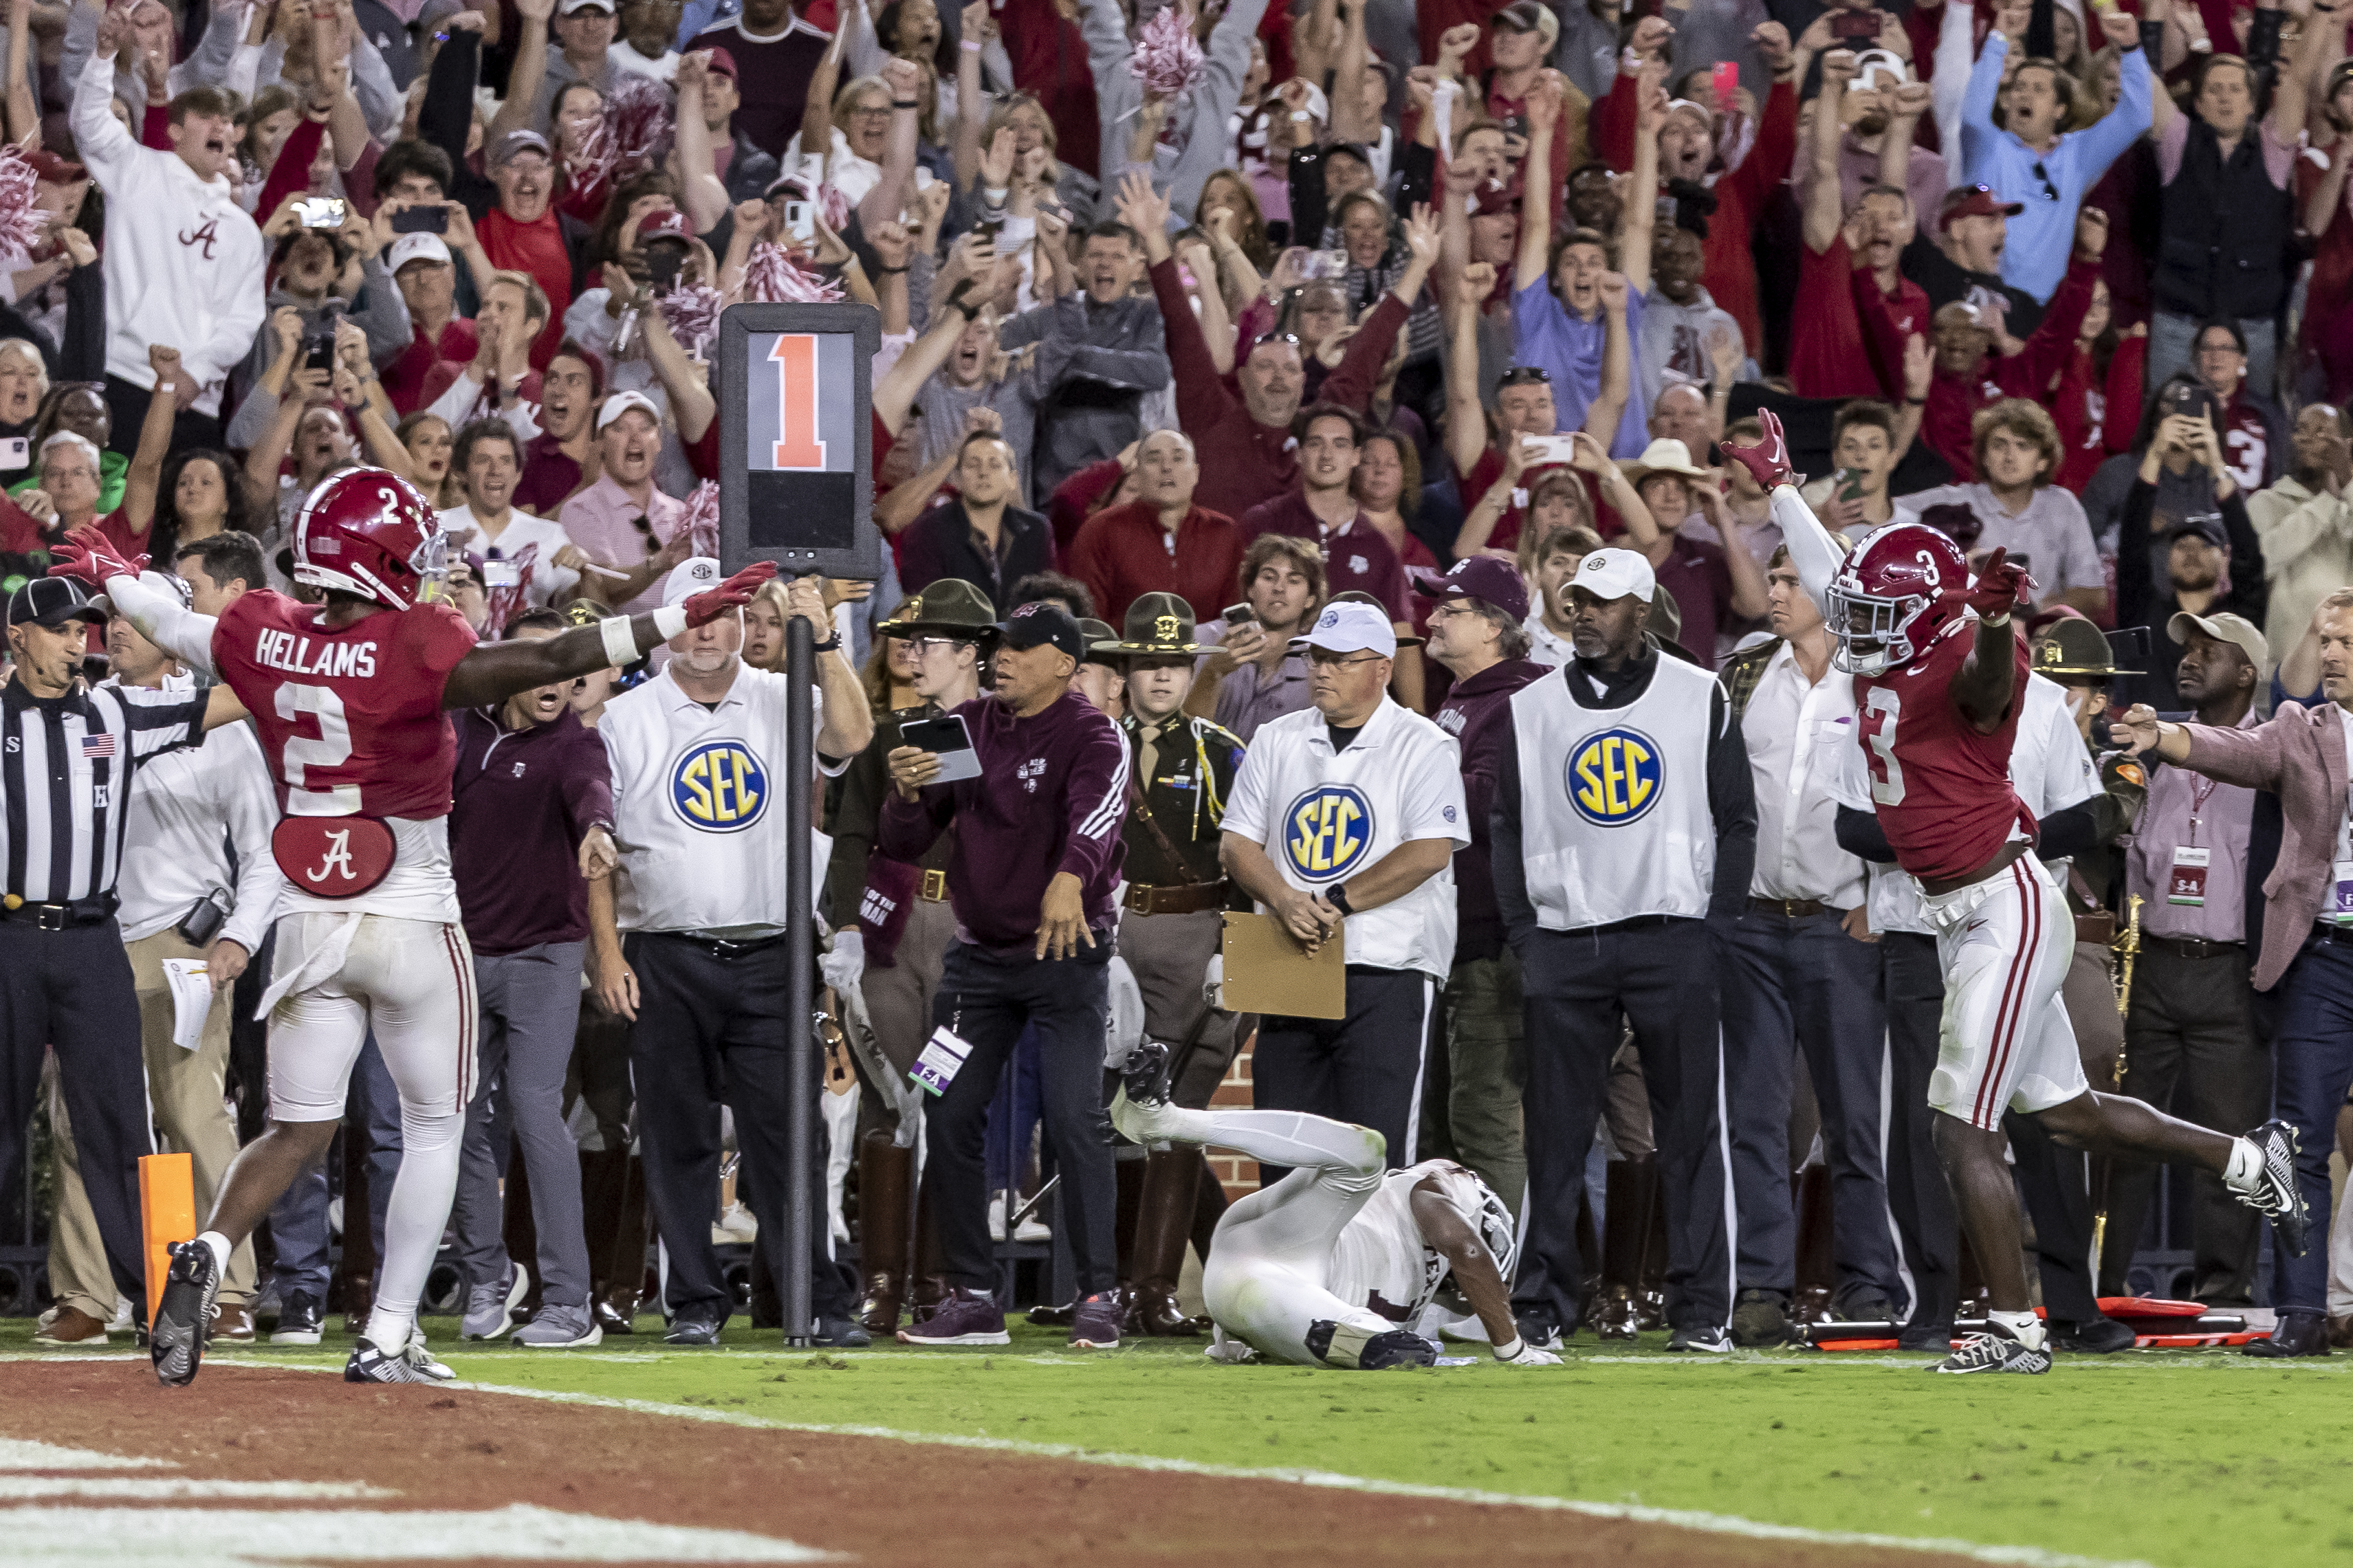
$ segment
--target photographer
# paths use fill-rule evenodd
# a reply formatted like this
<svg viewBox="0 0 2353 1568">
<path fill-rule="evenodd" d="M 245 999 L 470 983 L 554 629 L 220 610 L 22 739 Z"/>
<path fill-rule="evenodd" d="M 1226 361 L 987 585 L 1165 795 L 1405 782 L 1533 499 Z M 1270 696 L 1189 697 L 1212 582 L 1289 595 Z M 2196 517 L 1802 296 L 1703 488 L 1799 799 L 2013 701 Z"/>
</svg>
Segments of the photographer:
<svg viewBox="0 0 2353 1568">
<path fill-rule="evenodd" d="M 283 331 L 277 313 L 289 308 L 295 311 L 306 365 L 332 352 L 337 321 L 346 317 L 366 335 L 368 357 L 375 365 L 388 364 L 412 343 L 414 331 L 402 291 L 379 258 L 371 226 L 339 198 L 289 195 L 262 228 L 262 237 L 272 246 L 269 263 L 275 281 L 266 301 L 273 319 L 262 324 L 236 379 L 240 386 L 256 388 L 276 363 Z M 227 425 L 226 446 L 248 449 L 261 437 L 274 407 L 248 391 Z"/>
<path fill-rule="evenodd" d="M 2186 374 L 2169 378 L 2153 397 L 2134 479 L 2125 501 L 2116 546 L 2116 626 L 2164 628 L 2178 612 L 2200 616 L 2231 612 L 2259 626 L 2264 618 L 2268 590 L 2262 552 L 2242 492 L 2221 452 L 2211 394 Z M 2168 637 L 2150 637 L 2147 673 L 2126 684 L 2128 700 L 2171 706 L 2180 647 Z"/>
</svg>

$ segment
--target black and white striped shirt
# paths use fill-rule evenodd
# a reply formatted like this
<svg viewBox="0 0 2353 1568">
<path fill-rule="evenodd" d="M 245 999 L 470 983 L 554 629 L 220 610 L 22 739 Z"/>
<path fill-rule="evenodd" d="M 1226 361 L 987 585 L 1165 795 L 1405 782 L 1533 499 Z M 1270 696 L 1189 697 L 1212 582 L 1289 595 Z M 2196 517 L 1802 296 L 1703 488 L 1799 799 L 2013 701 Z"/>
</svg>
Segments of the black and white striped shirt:
<svg viewBox="0 0 2353 1568">
<path fill-rule="evenodd" d="M 120 869 L 132 774 L 142 763 L 175 747 L 201 743 L 208 694 L 114 688 L 77 690 L 58 699 L 36 699 L 18 679 L 12 679 L 0 692 L 0 847 L 5 864 L 5 893 L 28 903 L 72 902 L 102 896 L 112 889 Z"/>
</svg>

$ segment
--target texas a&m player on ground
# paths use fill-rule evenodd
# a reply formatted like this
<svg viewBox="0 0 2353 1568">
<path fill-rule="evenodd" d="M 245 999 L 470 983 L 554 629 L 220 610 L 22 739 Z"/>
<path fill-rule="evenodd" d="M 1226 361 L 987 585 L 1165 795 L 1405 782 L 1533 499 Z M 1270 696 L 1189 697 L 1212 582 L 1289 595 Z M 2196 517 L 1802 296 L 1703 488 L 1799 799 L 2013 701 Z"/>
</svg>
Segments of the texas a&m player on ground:
<svg viewBox="0 0 2353 1568">
<path fill-rule="evenodd" d="M 2032 850 L 2036 824 L 2010 784 L 2008 767 L 2028 669 L 2028 651 L 2009 623 L 2032 581 L 1997 549 L 1972 580 L 1966 556 L 1948 536 L 1920 523 L 1882 525 L 1845 556 L 1796 490 L 1778 418 L 1767 410 L 1761 444 L 1724 449 L 1766 489 L 1802 584 L 1824 611 L 1838 668 L 1855 675 L 1858 741 L 1865 749 L 1876 816 L 1899 864 L 1919 883 L 1926 919 L 1936 932 L 1946 984 L 1939 1059 L 1930 1085 L 1936 1147 L 1992 1300 L 1988 1331 L 1964 1337 L 1937 1371 L 2042 1373 L 2050 1367 L 2043 1326 L 2030 1306 L 2021 1249 L 2018 1195 L 2005 1159 L 2004 1111 L 2032 1115 L 2069 1146 L 2198 1166 L 2221 1173 L 2235 1196 L 2273 1217 L 2290 1250 L 2301 1255 L 2307 1213 L 2294 1183 L 2295 1131 L 2276 1120 L 2235 1139 L 2164 1115 L 2140 1100 L 2090 1090 L 2059 993 L 2073 959 L 2073 926 L 2065 900 Z"/>
<path fill-rule="evenodd" d="M 1430 1160 L 1401 1170 L 1386 1169 L 1386 1139 L 1377 1131 L 1306 1112 L 1180 1108 L 1169 1097 L 1170 1047 L 1147 1038 L 1130 1053 L 1110 1113 L 1120 1132 L 1141 1144 L 1216 1145 L 1290 1169 L 1281 1180 L 1235 1202 L 1218 1223 L 1202 1279 L 1203 1298 L 1217 1330 L 1208 1356 L 1240 1362 L 1253 1352 L 1293 1364 L 1365 1370 L 1434 1363 L 1438 1346 L 1414 1331 L 1424 1311 L 1448 1285 L 1481 1320 L 1497 1360 L 1520 1368 L 1559 1364 L 1560 1357 L 1521 1340 L 1509 1300 L 1517 1232 L 1511 1212 L 1475 1173 L 1447 1160 Z"/>
<path fill-rule="evenodd" d="M 324 594 L 316 605 L 264 589 L 243 595 L 216 619 L 196 615 L 136 580 L 144 558 L 124 561 L 94 528 L 76 529 L 54 572 L 94 583 L 154 643 L 228 687 L 255 716 L 285 811 L 271 848 L 288 880 L 269 990 L 270 1126 L 228 1167 L 203 1235 L 178 1247 L 152 1333 L 153 1364 L 166 1384 L 194 1378 L 226 1258 L 298 1174 L 324 1154 L 343 1110 L 349 1073 L 372 1029 L 401 1098 L 404 1153 L 388 1207 L 382 1288 L 345 1371 L 348 1381 L 419 1382 L 450 1375 L 427 1353 L 415 1310 L 452 1205 L 466 1108 L 474 1090 L 476 1006 L 472 959 L 460 921 L 447 840 L 455 736 L 445 713 L 634 660 L 676 634 L 744 604 L 775 569 L 764 563 L 670 609 L 586 626 L 553 638 L 482 646 L 440 595 L 444 539 L 432 506 L 407 482 L 382 469 L 352 468 L 311 492 L 296 522 L 294 579 Z"/>
</svg>

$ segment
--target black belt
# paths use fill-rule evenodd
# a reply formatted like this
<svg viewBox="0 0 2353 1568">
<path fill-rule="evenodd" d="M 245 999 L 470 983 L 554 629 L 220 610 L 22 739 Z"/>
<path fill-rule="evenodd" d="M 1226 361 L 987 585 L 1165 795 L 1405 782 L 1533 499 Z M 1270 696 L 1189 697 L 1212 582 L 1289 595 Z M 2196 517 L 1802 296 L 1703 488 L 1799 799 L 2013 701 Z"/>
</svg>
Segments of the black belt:
<svg viewBox="0 0 2353 1568">
<path fill-rule="evenodd" d="M 1748 911 L 1756 913 L 1769 913 L 1792 921 L 1815 917 L 1826 912 L 1844 913 L 1817 900 L 1795 900 L 1771 899 L 1750 896 L 1747 900 Z"/>
<path fill-rule="evenodd" d="M 100 924 L 113 918 L 119 905 L 119 898 L 111 892 L 100 898 L 60 903 L 26 903 L 12 894 L 0 902 L 0 921 L 31 926 L 48 931 Z"/>
<path fill-rule="evenodd" d="M 1660 914 L 1649 914 L 1589 927 L 1545 932 L 1549 935 L 1571 937 L 1597 936 L 1683 925 L 1694 925 L 1701 923 L 1699 917 L 1681 917 Z"/>
<path fill-rule="evenodd" d="M 2144 933 L 2142 941 L 2184 960 L 2200 961 L 2244 953 L 2244 942 L 2237 941 L 2225 942 L 2167 936 Z"/>
<path fill-rule="evenodd" d="M 755 954 L 783 943 L 786 937 L 782 933 L 744 941 L 733 941 L 692 935 L 688 933 L 671 931 L 654 933 L 668 939 L 686 943 L 721 960 L 733 960 Z"/>
<path fill-rule="evenodd" d="M 2353 945 L 2353 925 L 2339 925 L 2330 921 L 2316 921 L 2313 935 L 2316 941 L 2334 945 Z"/>
</svg>

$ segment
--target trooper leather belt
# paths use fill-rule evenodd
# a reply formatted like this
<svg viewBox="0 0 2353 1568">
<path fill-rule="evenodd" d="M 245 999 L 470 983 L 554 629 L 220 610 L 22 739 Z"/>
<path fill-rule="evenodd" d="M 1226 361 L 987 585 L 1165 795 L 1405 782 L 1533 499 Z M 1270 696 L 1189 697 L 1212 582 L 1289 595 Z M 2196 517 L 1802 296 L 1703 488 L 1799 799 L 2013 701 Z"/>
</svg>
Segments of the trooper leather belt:
<svg viewBox="0 0 2353 1568">
<path fill-rule="evenodd" d="M 1791 920 L 1810 918 L 1827 912 L 1838 912 L 1820 900 L 1771 899 L 1750 896 L 1747 900 L 1747 908 L 1753 912 L 1774 914 Z"/>
<path fill-rule="evenodd" d="M 941 869 L 927 869 L 923 872 L 917 895 L 925 901 L 944 902 L 949 898 L 944 871 Z"/>
<path fill-rule="evenodd" d="M 119 897 L 111 893 L 100 898 L 60 903 L 27 903 L 12 898 L 0 905 L 0 920 L 9 923 L 33 926 L 43 931 L 52 931 L 100 924 L 112 918 L 119 905 Z"/>
<path fill-rule="evenodd" d="M 1196 912 L 1220 908 L 1227 900 L 1229 884 L 1222 879 L 1211 882 L 1155 886 L 1130 884 L 1126 891 L 1124 907 L 1141 915 L 1176 914 Z"/>
<path fill-rule="evenodd" d="M 2222 942 L 2201 939 L 2173 937 L 2144 933 L 2143 942 L 2183 959 L 2197 961 L 2243 954 L 2245 949 L 2243 942 L 2235 941 Z"/>
<path fill-rule="evenodd" d="M 2105 946 L 2113 942 L 2116 933 L 2116 917 L 2112 911 L 2102 910 L 2094 913 L 2078 913 L 2074 915 L 2075 941 L 2079 943 L 2094 943 Z"/>
</svg>

